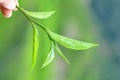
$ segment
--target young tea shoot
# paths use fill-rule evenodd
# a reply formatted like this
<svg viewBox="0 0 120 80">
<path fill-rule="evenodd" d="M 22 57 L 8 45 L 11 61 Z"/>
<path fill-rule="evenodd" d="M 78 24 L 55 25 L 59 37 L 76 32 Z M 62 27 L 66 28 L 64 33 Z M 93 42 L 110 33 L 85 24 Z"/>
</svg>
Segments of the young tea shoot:
<svg viewBox="0 0 120 80">
<path fill-rule="evenodd" d="M 51 45 L 50 50 L 46 59 L 41 68 L 43 68 L 47 66 L 50 62 L 52 62 L 55 56 L 54 51 L 55 48 L 56 50 L 61 57 L 69 64 L 70 64 L 70 63 L 66 57 L 64 55 L 60 49 L 57 44 L 59 44 L 67 48 L 74 50 L 84 50 L 97 46 L 99 46 L 99 44 L 90 43 L 76 40 L 69 38 L 66 37 L 58 34 L 54 32 L 53 32 L 49 29 L 43 26 L 39 23 L 34 20 L 35 19 L 44 19 L 48 18 L 55 13 L 55 11 L 43 12 L 36 12 L 28 11 L 22 8 L 17 6 L 18 10 L 23 14 L 26 16 L 26 17 L 30 22 L 33 27 L 33 60 L 31 70 L 33 69 L 36 63 L 36 61 L 38 50 L 39 42 L 38 27 L 44 30 L 48 37 L 50 42 L 51 42 Z"/>
</svg>

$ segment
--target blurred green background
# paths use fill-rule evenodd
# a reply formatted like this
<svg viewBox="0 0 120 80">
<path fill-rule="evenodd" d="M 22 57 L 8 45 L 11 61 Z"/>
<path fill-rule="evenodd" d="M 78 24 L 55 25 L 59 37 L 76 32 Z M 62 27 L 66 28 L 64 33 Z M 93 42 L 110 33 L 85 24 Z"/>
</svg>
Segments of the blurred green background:
<svg viewBox="0 0 120 80">
<path fill-rule="evenodd" d="M 33 0 L 19 0 L 19 5 L 27 10 L 38 11 L 50 11 L 55 10 L 56 12 L 54 15 L 47 19 L 43 20 L 39 20 L 40 23 L 46 27 L 50 28 L 53 31 L 68 37 L 88 42 L 98 43 L 102 46 L 93 48 L 83 51 L 77 51 L 66 49 L 68 48 L 61 47 L 62 50 L 71 63 L 70 65 L 66 64 L 67 63 L 56 54 L 56 56 L 53 62 L 43 69 L 40 69 L 42 64 L 46 57 L 49 50 L 50 45 L 46 35 L 44 33 L 40 28 L 39 31 L 40 41 L 39 46 L 39 52 L 37 58 L 37 64 L 31 73 L 29 70 L 30 69 L 32 62 L 32 42 L 33 38 L 32 31 L 32 27 L 26 18 L 18 11 L 14 12 L 12 17 L 8 19 L 4 18 L 0 13 L 0 80 L 120 80 L 120 54 L 119 50 L 120 46 L 119 28 L 120 24 L 119 20 L 120 16 L 120 1 L 118 0 Z"/>
</svg>

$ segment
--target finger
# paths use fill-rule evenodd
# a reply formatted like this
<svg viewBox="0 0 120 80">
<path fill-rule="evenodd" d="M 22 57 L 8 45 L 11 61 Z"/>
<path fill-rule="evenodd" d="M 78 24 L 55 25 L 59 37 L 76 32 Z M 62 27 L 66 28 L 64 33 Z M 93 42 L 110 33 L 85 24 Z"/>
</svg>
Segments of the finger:
<svg viewBox="0 0 120 80">
<path fill-rule="evenodd" d="M 12 10 L 16 8 L 16 4 L 14 0 L 6 0 L 2 3 L 0 4 L 7 9 L 8 9 Z"/>
<path fill-rule="evenodd" d="M 1 0 L 0 1 L 0 3 L 3 3 L 5 1 Z"/>
<path fill-rule="evenodd" d="M 1 4 L 0 6 L 0 11 L 1 9 Z"/>
<path fill-rule="evenodd" d="M 7 9 L 2 6 L 1 7 L 1 11 L 3 15 L 7 18 L 11 17 L 12 15 L 12 10 Z"/>
<path fill-rule="evenodd" d="M 16 4 L 16 6 L 19 6 L 18 0 L 14 0 Z"/>
</svg>

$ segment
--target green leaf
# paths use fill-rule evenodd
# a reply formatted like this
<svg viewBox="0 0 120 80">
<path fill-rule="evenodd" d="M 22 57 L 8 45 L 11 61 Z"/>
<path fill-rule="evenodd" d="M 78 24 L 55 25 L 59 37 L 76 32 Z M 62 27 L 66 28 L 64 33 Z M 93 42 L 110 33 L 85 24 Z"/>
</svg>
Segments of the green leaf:
<svg viewBox="0 0 120 80">
<path fill-rule="evenodd" d="M 70 48 L 68 49 L 79 50 L 83 50 L 88 49 L 92 47 L 99 46 L 99 44 L 96 44 L 84 42 L 72 39 L 62 36 L 51 31 L 47 28 L 46 29 L 46 30 L 53 40 L 57 42 L 65 47 Z"/>
<path fill-rule="evenodd" d="M 47 57 L 41 68 L 43 68 L 49 64 L 54 58 L 55 57 L 54 52 L 54 43 L 52 41 L 51 48 Z"/>
<path fill-rule="evenodd" d="M 49 18 L 51 15 L 55 13 L 55 11 L 43 12 L 36 12 L 28 11 L 24 9 L 23 9 L 25 13 L 34 18 L 43 19 Z"/>
<path fill-rule="evenodd" d="M 33 27 L 33 60 L 31 70 L 33 69 L 36 63 L 36 59 L 38 51 L 38 47 L 40 46 L 38 46 L 39 42 L 39 39 L 37 27 L 35 26 L 33 22 L 31 22 Z"/>
<path fill-rule="evenodd" d="M 55 46 L 56 50 L 63 59 L 69 64 L 70 64 L 70 63 L 66 57 L 64 55 L 58 46 L 56 42 Z"/>
</svg>

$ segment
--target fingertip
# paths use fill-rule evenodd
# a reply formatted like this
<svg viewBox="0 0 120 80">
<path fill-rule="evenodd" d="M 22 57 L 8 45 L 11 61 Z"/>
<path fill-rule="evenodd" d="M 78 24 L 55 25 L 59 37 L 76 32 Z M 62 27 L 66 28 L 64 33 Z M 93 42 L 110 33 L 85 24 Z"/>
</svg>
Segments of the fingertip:
<svg viewBox="0 0 120 80">
<path fill-rule="evenodd" d="M 16 4 L 16 8 L 14 9 L 13 10 L 13 11 L 17 11 L 17 9 L 18 11 L 17 6 L 19 6 L 18 0 L 14 0 Z"/>
<path fill-rule="evenodd" d="M 17 11 L 19 9 L 16 8 L 14 9 L 13 10 L 13 11 Z"/>
<path fill-rule="evenodd" d="M 14 0 L 16 4 L 16 6 L 19 6 L 19 4 L 18 0 Z"/>
<path fill-rule="evenodd" d="M 10 18 L 12 15 L 12 11 L 9 12 L 4 15 L 6 18 Z"/>
<path fill-rule="evenodd" d="M 12 11 L 9 12 L 4 14 L 3 13 L 4 17 L 9 18 L 12 16 Z"/>
</svg>

